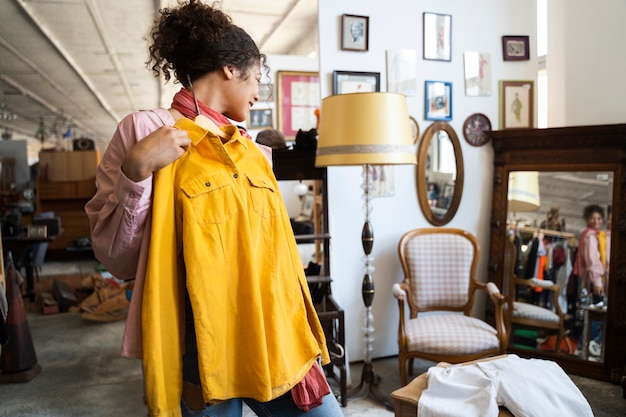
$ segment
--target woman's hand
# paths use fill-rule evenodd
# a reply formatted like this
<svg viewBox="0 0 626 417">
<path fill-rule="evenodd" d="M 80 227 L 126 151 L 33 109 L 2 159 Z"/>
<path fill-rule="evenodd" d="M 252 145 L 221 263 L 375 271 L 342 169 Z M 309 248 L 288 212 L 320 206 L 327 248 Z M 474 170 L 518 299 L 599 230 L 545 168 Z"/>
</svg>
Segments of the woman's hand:
<svg viewBox="0 0 626 417">
<path fill-rule="evenodd" d="M 168 165 L 182 156 L 190 145 L 191 141 L 186 131 L 170 126 L 162 126 L 135 144 L 126 155 L 121 168 L 125 175 L 131 180 L 137 182 L 149 177 L 154 172 Z"/>
<path fill-rule="evenodd" d="M 602 284 L 601 283 L 599 284 L 594 284 L 593 289 L 593 293 L 597 296 L 603 296 L 604 293 L 604 289 Z"/>
</svg>

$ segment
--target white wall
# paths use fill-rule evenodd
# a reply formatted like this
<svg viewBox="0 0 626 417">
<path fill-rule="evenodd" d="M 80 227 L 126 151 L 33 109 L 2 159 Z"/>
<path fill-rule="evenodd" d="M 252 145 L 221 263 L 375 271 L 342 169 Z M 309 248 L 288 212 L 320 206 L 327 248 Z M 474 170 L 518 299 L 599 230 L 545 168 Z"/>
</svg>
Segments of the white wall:
<svg viewBox="0 0 626 417">
<path fill-rule="evenodd" d="M 624 22 L 626 15 L 626 0 L 597 0 L 593 2 L 578 0 L 560 0 L 564 2 L 562 13 L 552 16 L 552 20 L 560 20 L 565 22 L 562 35 L 563 43 L 561 47 L 564 51 L 564 66 L 565 125 L 609 124 L 626 122 L 626 106 L 623 101 L 626 96 L 626 85 L 623 80 L 626 75 L 626 33 Z M 549 56 L 555 50 L 559 51 L 559 45 L 549 44 Z"/>
<path fill-rule="evenodd" d="M 536 80 L 537 62 L 535 58 L 524 62 L 502 62 L 501 35 L 530 35 L 531 56 L 535 50 L 535 2 L 477 0 L 470 2 L 460 0 L 416 2 L 407 0 L 389 0 L 383 3 L 357 0 L 319 0 L 320 68 L 323 98 L 332 93 L 332 70 L 381 72 L 381 90 L 386 91 L 386 71 L 385 54 L 388 49 L 417 49 L 418 90 L 416 96 L 407 98 L 410 115 L 417 119 L 422 133 L 431 122 L 424 120 L 424 79 L 453 82 L 453 119 L 450 123 L 456 130 L 460 139 L 465 166 L 465 185 L 459 210 L 449 226 L 466 229 L 478 237 L 482 250 L 478 271 L 481 278 L 486 279 L 489 221 L 491 202 L 492 146 L 472 147 L 462 137 L 462 125 L 466 117 L 475 112 L 487 114 L 496 130 L 498 126 L 498 80 Z M 363 271 L 361 258 L 363 254 L 360 239 L 363 222 L 359 167 L 329 167 L 329 215 L 331 239 L 331 274 L 333 278 L 333 294 L 345 310 L 347 350 L 349 361 L 364 359 L 361 325 L 364 309 L 361 294 Z M 374 199 L 371 221 L 375 232 L 374 255 L 376 293 L 373 303 L 376 330 L 373 357 L 383 357 L 397 354 L 398 308 L 391 292 L 391 285 L 403 278 L 397 254 L 397 243 L 403 233 L 416 227 L 432 227 L 423 217 L 417 201 L 415 181 L 415 166 L 399 166 L 395 168 L 395 196 Z M 432 12 L 452 15 L 452 62 L 426 61 L 422 59 L 422 12 Z M 487 52 L 491 54 L 492 92 L 491 97 L 468 97 L 464 96 L 463 51 Z M 341 14 L 370 16 L 369 52 L 340 51 L 340 18 Z"/>
</svg>

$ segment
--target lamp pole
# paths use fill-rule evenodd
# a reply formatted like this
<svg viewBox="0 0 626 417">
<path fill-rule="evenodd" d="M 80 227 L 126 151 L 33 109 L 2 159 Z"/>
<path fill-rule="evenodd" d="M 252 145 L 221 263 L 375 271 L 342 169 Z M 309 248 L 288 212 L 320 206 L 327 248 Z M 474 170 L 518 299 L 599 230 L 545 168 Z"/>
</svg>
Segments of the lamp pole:
<svg viewBox="0 0 626 417">
<path fill-rule="evenodd" d="M 371 255 L 374 241 L 374 234 L 370 221 L 371 207 L 370 203 L 372 186 L 370 182 L 370 164 L 364 164 L 362 173 L 363 207 L 365 219 L 361 237 L 364 254 L 363 258 L 365 271 L 362 283 L 362 296 L 365 308 L 363 320 L 364 364 L 362 371 L 360 383 L 349 396 L 355 397 L 365 395 L 370 396 L 393 411 L 393 406 L 387 397 L 378 390 L 378 386 L 382 378 L 374 373 L 372 361 L 372 357 L 374 337 L 374 317 L 371 306 L 374 298 L 375 290 L 373 275 L 375 268 L 372 264 L 374 259 Z"/>
</svg>

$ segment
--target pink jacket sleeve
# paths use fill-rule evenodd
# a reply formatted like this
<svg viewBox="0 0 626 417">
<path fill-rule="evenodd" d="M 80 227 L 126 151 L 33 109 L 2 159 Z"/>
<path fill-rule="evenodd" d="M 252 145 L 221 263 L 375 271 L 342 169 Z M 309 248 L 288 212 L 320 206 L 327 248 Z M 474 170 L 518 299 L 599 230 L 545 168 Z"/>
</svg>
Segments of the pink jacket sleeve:
<svg viewBox="0 0 626 417">
<path fill-rule="evenodd" d="M 597 233 L 589 233 L 585 236 L 584 251 L 584 263 L 587 268 L 587 274 L 588 280 L 596 286 L 598 285 L 602 285 L 602 279 L 605 271 L 602 265 L 599 250 L 599 245 Z"/>
<path fill-rule="evenodd" d="M 97 191 L 93 198 L 84 207 L 90 223 L 92 245 L 96 258 L 118 279 L 131 279 L 135 277 L 145 224 L 151 208 L 152 188 L 152 177 L 136 183 L 127 178 L 121 170 L 121 165 L 129 149 L 141 139 L 164 124 L 157 112 L 137 112 L 125 117 L 119 124 L 104 154 L 96 174 Z"/>
</svg>

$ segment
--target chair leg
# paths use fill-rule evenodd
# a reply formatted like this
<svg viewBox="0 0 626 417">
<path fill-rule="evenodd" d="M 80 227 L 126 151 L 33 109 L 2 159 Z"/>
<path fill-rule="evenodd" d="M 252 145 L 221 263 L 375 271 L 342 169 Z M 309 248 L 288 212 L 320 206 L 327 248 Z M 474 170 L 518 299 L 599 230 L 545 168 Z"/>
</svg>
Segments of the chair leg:
<svg viewBox="0 0 626 417">
<path fill-rule="evenodd" d="M 556 340 L 554 352 L 558 353 L 560 350 L 561 344 L 564 339 L 564 332 L 562 328 L 560 328 L 558 333 L 557 340 Z"/>
<path fill-rule="evenodd" d="M 400 373 L 401 385 L 403 386 L 407 385 L 407 368 L 406 359 L 405 357 L 401 352 L 398 357 L 399 363 L 399 369 Z"/>
<path fill-rule="evenodd" d="M 414 359 L 415 358 L 411 357 L 408 362 L 408 375 L 413 375 L 414 373 Z"/>
</svg>

